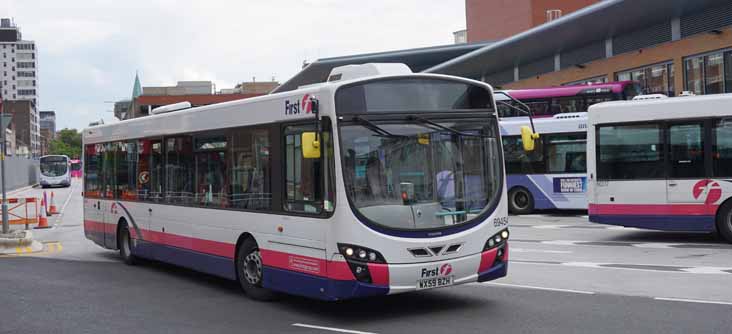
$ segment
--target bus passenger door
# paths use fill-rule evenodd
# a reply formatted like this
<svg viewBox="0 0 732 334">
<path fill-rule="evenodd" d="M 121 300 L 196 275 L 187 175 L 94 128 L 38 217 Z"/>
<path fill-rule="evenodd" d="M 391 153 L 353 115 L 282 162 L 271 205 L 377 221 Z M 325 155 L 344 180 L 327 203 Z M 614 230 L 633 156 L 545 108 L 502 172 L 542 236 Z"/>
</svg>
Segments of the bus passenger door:
<svg viewBox="0 0 732 334">
<path fill-rule="evenodd" d="M 262 253 L 265 265 L 284 266 L 282 269 L 302 272 L 314 275 L 325 275 L 326 269 L 324 264 L 326 259 L 325 244 L 325 237 L 326 231 L 329 226 L 328 220 L 323 218 L 332 207 L 332 202 L 323 201 L 324 197 L 329 198 L 328 191 L 323 178 L 323 161 L 328 161 L 330 153 L 323 154 L 320 158 L 303 158 L 301 133 L 315 130 L 311 123 L 307 125 L 287 126 L 282 128 L 283 134 L 280 138 L 282 150 L 275 150 L 276 159 L 281 161 L 283 175 L 280 185 L 284 191 L 281 199 L 283 208 L 288 213 L 283 215 L 272 215 L 273 220 L 271 227 L 273 233 L 277 227 L 282 231 L 271 235 L 272 240 L 267 245 L 269 252 Z M 323 151 L 328 151 L 329 145 L 323 137 Z M 285 257 L 287 261 L 274 261 Z"/>
<path fill-rule="evenodd" d="M 668 158 L 667 199 L 669 203 L 703 204 L 708 197 L 712 182 L 707 181 L 705 175 L 704 128 L 703 123 L 699 122 L 669 124 L 667 133 L 668 143 Z"/>
</svg>

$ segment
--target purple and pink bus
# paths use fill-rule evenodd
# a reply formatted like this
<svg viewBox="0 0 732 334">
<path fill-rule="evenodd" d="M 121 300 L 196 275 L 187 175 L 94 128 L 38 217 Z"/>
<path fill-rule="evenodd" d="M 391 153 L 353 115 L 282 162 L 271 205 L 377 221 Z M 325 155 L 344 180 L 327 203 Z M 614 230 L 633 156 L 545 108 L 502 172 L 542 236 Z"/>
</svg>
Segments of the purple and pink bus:
<svg viewBox="0 0 732 334">
<path fill-rule="evenodd" d="M 538 209 L 587 210 L 586 188 L 586 166 L 587 112 L 589 106 L 602 102 L 617 100 L 629 100 L 641 93 L 639 86 L 630 80 L 621 82 L 505 91 L 509 95 L 527 105 L 533 111 L 535 128 L 541 135 L 541 139 L 537 141 L 535 150 L 530 152 L 523 151 L 520 128 L 528 122 L 525 112 L 507 97 L 496 93 L 496 100 L 499 113 L 507 175 L 509 210 L 515 214 L 528 214 Z"/>
</svg>

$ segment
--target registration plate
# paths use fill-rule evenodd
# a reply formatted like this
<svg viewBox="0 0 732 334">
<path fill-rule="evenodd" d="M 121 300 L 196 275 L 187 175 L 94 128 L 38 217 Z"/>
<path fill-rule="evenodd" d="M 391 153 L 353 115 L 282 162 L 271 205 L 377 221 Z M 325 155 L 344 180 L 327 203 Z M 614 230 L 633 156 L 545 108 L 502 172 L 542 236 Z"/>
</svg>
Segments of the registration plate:
<svg viewBox="0 0 732 334">
<path fill-rule="evenodd" d="M 442 277 L 438 277 L 423 279 L 417 281 L 417 290 L 435 288 L 453 285 L 454 281 L 453 276 L 446 276 Z"/>
</svg>

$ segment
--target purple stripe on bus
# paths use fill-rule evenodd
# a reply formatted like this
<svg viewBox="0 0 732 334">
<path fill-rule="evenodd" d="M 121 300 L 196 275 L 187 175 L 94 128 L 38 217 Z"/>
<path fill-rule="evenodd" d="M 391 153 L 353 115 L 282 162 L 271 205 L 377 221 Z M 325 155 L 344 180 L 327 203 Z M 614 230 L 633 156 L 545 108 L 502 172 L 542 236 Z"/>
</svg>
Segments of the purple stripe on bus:
<svg viewBox="0 0 732 334">
<path fill-rule="evenodd" d="M 290 294 L 312 298 L 331 301 L 372 296 L 385 295 L 390 291 L 388 287 L 372 285 L 351 280 L 347 281 L 333 280 L 326 278 L 292 271 L 269 267 L 264 266 L 263 274 L 264 280 L 263 285 L 266 288 Z"/>
<path fill-rule="evenodd" d="M 546 209 L 556 209 L 556 207 L 549 198 L 547 198 L 534 182 L 530 180 L 527 175 L 520 175 L 508 175 L 507 178 L 508 190 L 510 191 L 513 187 L 520 186 L 526 188 L 532 195 L 534 199 L 534 208 L 539 210 Z"/>
<path fill-rule="evenodd" d="M 640 215 L 590 215 L 589 220 L 595 223 L 647 229 L 670 231 L 705 232 L 711 232 L 715 230 L 715 216 L 703 215 L 695 215 L 691 216 L 687 215 L 666 215 L 662 216 Z"/>
</svg>

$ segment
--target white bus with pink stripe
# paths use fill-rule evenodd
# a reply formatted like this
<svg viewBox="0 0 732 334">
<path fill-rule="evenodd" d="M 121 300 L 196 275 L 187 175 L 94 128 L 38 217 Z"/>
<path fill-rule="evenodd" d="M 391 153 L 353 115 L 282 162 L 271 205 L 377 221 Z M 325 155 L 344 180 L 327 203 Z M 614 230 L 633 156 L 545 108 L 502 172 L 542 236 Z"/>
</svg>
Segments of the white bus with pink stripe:
<svg viewBox="0 0 732 334">
<path fill-rule="evenodd" d="M 632 227 L 674 231 L 717 232 L 728 241 L 732 243 L 732 93 L 704 96 L 660 97 L 636 101 L 622 101 L 601 103 L 590 107 L 587 149 L 588 172 L 589 216 L 592 222 Z"/>
<path fill-rule="evenodd" d="M 334 69 L 327 83 L 255 98 L 168 112 L 84 129 L 84 225 L 86 237 L 105 248 L 118 249 L 124 261 L 131 264 L 140 258 L 155 259 L 238 281 L 246 293 L 254 299 L 270 299 L 276 291 L 327 300 L 392 294 L 495 279 L 507 275 L 508 233 L 505 179 L 500 138 L 491 87 L 484 83 L 445 75 L 414 74 L 402 64 L 368 64 Z"/>
</svg>

